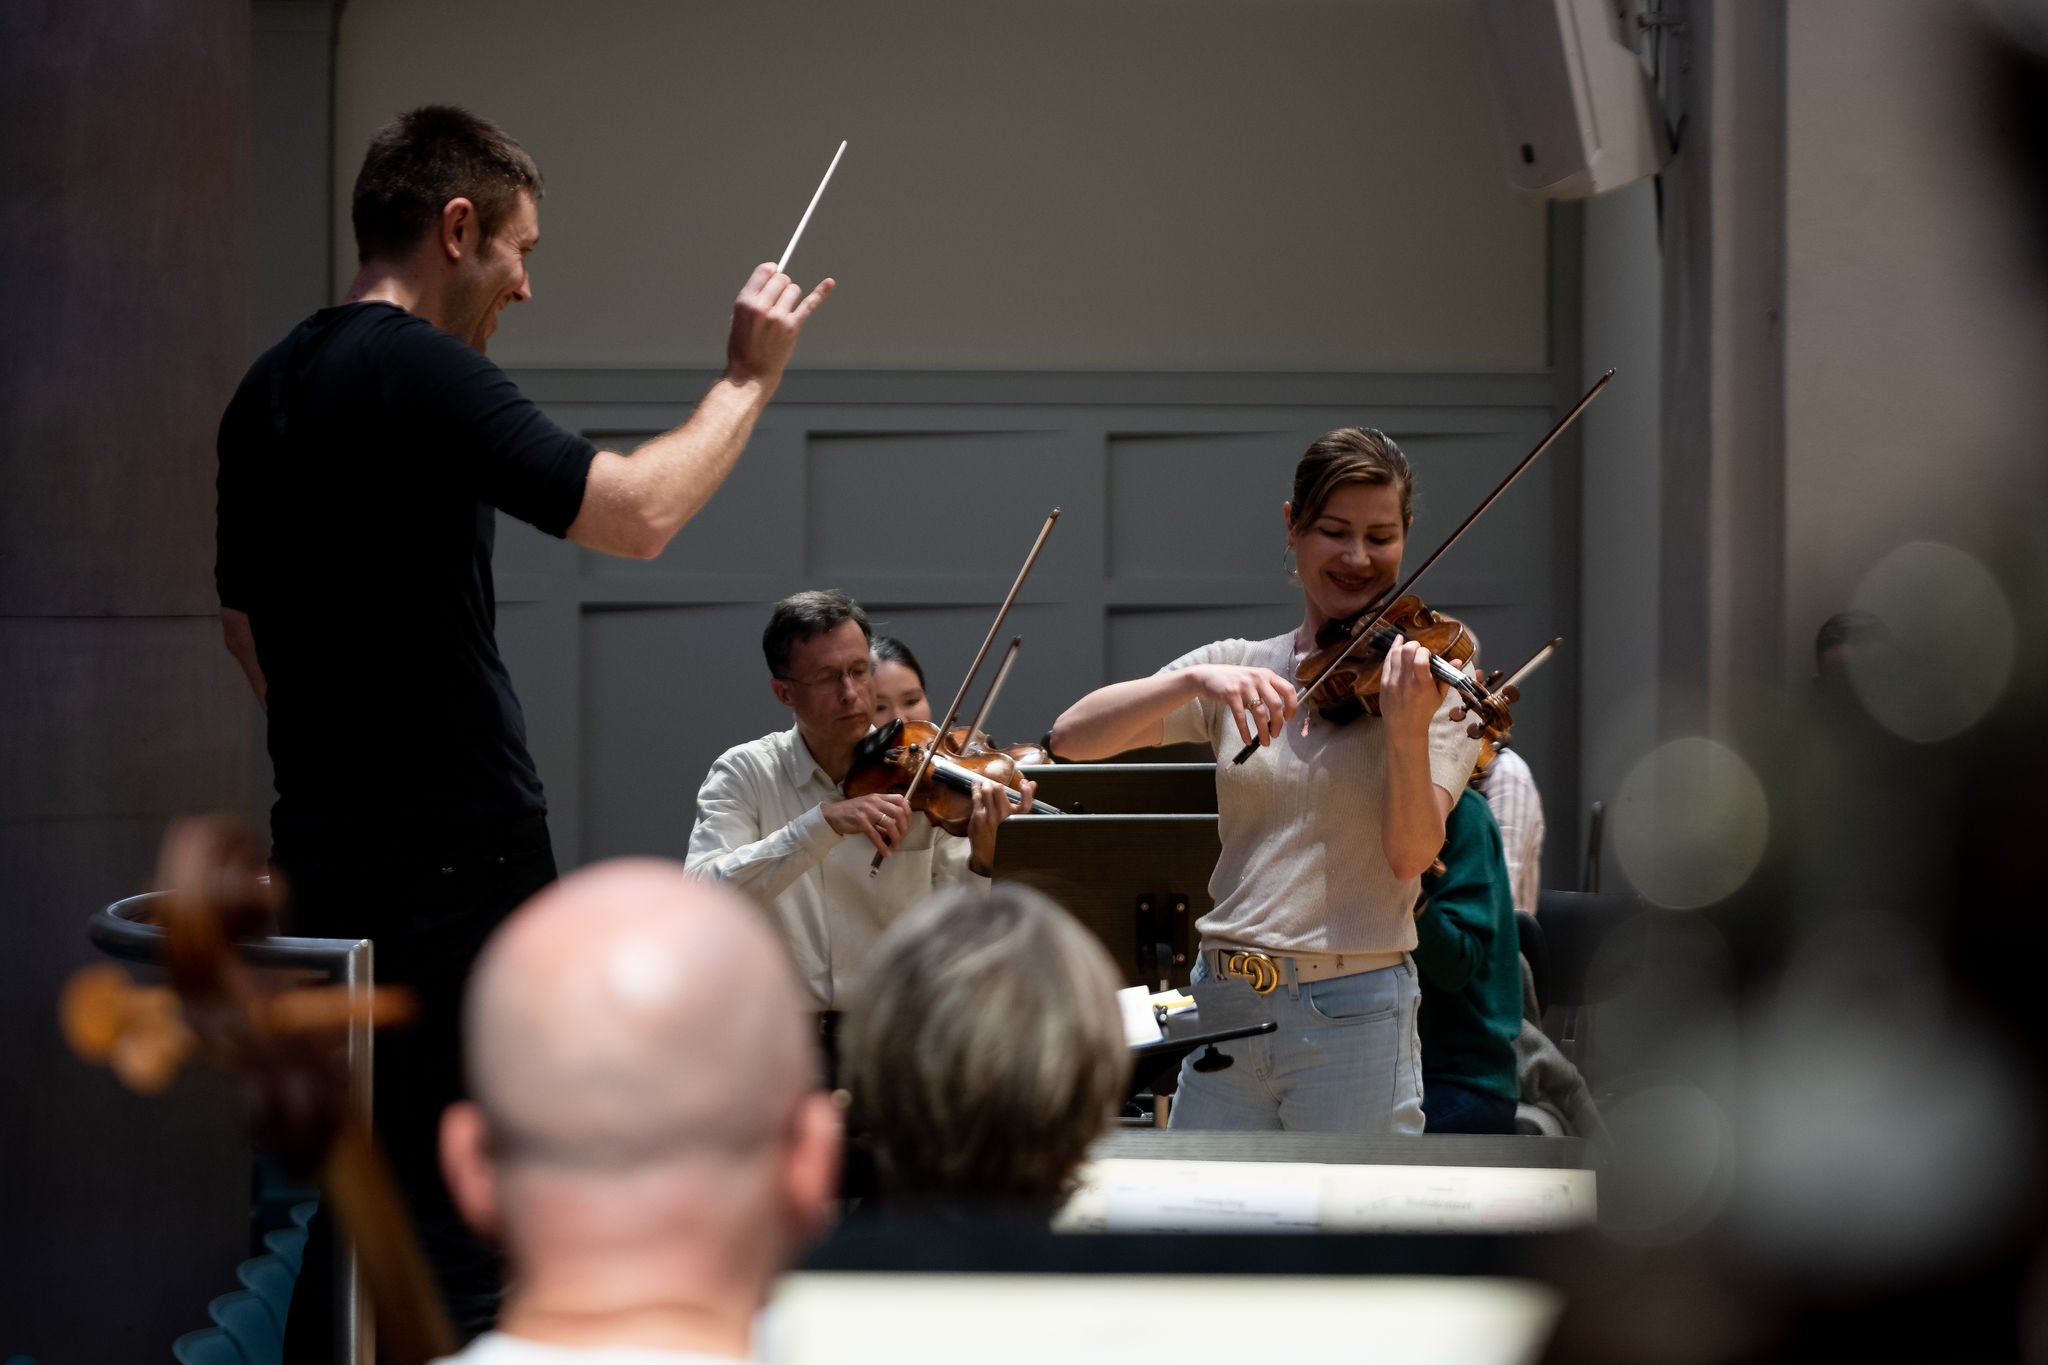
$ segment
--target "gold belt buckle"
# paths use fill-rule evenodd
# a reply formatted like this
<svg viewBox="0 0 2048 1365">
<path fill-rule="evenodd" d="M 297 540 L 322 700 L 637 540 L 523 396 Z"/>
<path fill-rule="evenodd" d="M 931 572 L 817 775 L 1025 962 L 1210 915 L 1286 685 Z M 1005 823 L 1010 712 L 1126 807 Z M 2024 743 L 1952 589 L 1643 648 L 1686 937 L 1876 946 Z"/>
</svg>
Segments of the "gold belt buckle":
<svg viewBox="0 0 2048 1365">
<path fill-rule="evenodd" d="M 1225 959 L 1224 968 L 1228 974 L 1249 980 L 1254 993 L 1263 996 L 1271 993 L 1279 982 L 1280 972 L 1275 961 L 1260 952 L 1234 951 Z"/>
</svg>

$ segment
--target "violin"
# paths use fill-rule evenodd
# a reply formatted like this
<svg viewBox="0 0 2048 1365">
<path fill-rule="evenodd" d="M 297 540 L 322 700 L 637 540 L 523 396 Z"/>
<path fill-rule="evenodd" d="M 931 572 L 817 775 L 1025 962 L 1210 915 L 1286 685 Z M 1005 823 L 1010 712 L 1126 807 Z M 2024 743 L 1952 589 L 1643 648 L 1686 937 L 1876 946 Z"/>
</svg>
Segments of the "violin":
<svg viewBox="0 0 2048 1365">
<path fill-rule="evenodd" d="M 1502 733 L 1487 729 L 1481 736 L 1481 746 L 1475 758 L 1474 767 L 1466 785 L 1477 788 L 1481 785 L 1490 766 L 1505 743 L 1505 737 Z"/>
<path fill-rule="evenodd" d="M 1420 598 L 1411 594 L 1396 600 L 1379 613 L 1380 624 L 1362 639 L 1356 635 L 1359 618 L 1327 623 L 1317 637 L 1317 647 L 1296 670 L 1297 683 L 1307 685 L 1322 677 L 1317 708 L 1324 718 L 1340 725 L 1363 714 L 1378 715 L 1382 666 L 1389 651 L 1404 640 L 1418 643 L 1428 650 L 1431 675 L 1461 694 L 1463 711 L 1474 718 L 1467 734 L 1480 739 L 1489 731 L 1504 735 L 1513 727 L 1509 708 L 1521 695 L 1512 684 L 1497 693 L 1473 679 L 1467 671 L 1476 646 L 1463 622 L 1423 605 Z M 1502 674 L 1495 672 L 1490 680 L 1498 681 Z"/>
<path fill-rule="evenodd" d="M 1002 747 L 997 751 L 1007 756 L 1018 766 L 1040 766 L 1049 765 L 1055 762 L 1049 750 L 1040 743 L 1028 742 L 1022 742 Z"/>
<path fill-rule="evenodd" d="M 949 756 L 941 753 L 947 746 L 933 743 L 939 735 L 952 735 L 954 719 L 1061 512 L 1056 506 L 1044 522 L 945 716 L 921 742 L 901 743 L 905 731 L 901 719 L 868 737 L 856 751 L 855 766 L 843 786 L 849 798 L 872 791 L 899 791 L 908 798 L 913 810 L 923 809 L 947 832 L 965 833 L 971 812 L 972 783 L 995 779 L 994 768 L 986 779 L 969 765 L 969 751 L 1021 642 L 1014 637 L 1001 668 L 957 752 Z M 891 749 L 911 764 L 899 788 Z M 932 795 L 928 789 L 935 783 L 954 788 L 954 796 Z M 870 877 L 878 874 L 886 855 L 878 851 L 870 865 Z M 1033 802 L 1032 813 L 1060 813 L 1055 806 Z M 1013 806 L 1022 804 L 1021 791 L 1006 782 L 997 782 L 1011 791 Z M 1014 775 L 1016 762 L 1002 754 L 1003 765 Z M 854 773 L 862 772 L 864 752 L 866 771 L 856 791 Z M 948 771 L 942 775 L 938 770 L 942 762 Z M 975 757 L 975 763 L 985 763 L 985 757 Z M 956 830 L 953 815 L 959 813 Z"/>
<path fill-rule="evenodd" d="M 1561 636 L 1549 641 L 1502 684 L 1498 669 L 1488 676 L 1485 685 L 1491 691 L 1512 701 L 1520 699 L 1519 683 L 1545 662 L 1563 643 Z M 1508 747 L 1511 740 L 1511 725 L 1496 726 L 1486 723 L 1480 736 L 1481 744 L 1470 781 L 1472 785 L 1477 786 L 1501 749 Z"/>
<path fill-rule="evenodd" d="M 1349 646 L 1355 622 L 1333 622 L 1318 634 L 1318 649 L 1297 669 L 1297 680 L 1305 683 L 1327 671 L 1319 713 L 1335 723 L 1344 723 L 1362 714 L 1378 714 L 1379 671 L 1390 648 L 1403 639 L 1416 641 L 1431 651 L 1431 674 L 1461 694 L 1463 714 L 1472 718 L 1467 735 L 1481 741 L 1470 781 L 1476 785 L 1500 749 L 1510 742 L 1513 720 L 1510 708 L 1521 699 L 1520 682 L 1550 657 L 1562 643 L 1561 637 L 1550 640 L 1504 682 L 1500 669 L 1477 680 L 1468 672 L 1476 643 L 1462 622 L 1427 607 L 1412 595 L 1397 600 L 1385 610 L 1385 621 L 1369 638 Z"/>
<path fill-rule="evenodd" d="M 1048 750 L 1038 743 L 1022 742 L 1005 746 L 995 746 L 986 733 L 977 730 L 973 732 L 972 746 L 980 750 L 1005 755 L 1018 766 L 1051 764 L 1053 760 Z M 948 733 L 945 749 L 956 756 L 967 752 L 970 744 L 968 727 L 956 726 Z"/>
<path fill-rule="evenodd" d="M 930 722 L 907 721 L 899 717 L 861 740 L 842 788 L 848 799 L 873 793 L 907 794 L 913 810 L 924 812 L 933 824 L 955 835 L 966 836 L 971 818 L 973 793 L 977 785 L 990 784 L 1002 788 L 1013 809 L 1038 814 L 1062 814 L 1056 806 L 1033 800 L 1026 806 L 1021 790 L 1024 780 L 1016 759 L 1003 750 L 989 747 L 978 733 L 957 726 L 940 742 L 938 726 Z M 914 780 L 923 771 L 924 781 Z"/>
<path fill-rule="evenodd" d="M 240 1074 L 249 1084 L 258 1136 L 292 1175 L 315 1172 L 339 1225 L 355 1247 L 389 1365 L 420 1365 L 453 1353 L 456 1341 L 366 1116 L 349 1102 L 340 1043 L 350 1028 L 403 1022 L 416 1007 L 408 993 L 378 986 L 360 1003 L 338 987 L 286 987 L 252 969 L 234 948 L 236 938 L 266 932 L 284 898 L 283 882 L 264 865 L 261 846 L 247 827 L 224 817 L 178 820 L 167 831 L 159 865 L 167 988 L 136 986 L 125 971 L 108 963 L 85 968 L 70 978 L 59 1005 L 66 1042 L 85 1060 L 106 1063 L 129 1088 L 152 1094 L 166 1087 L 184 1061 L 201 1054 Z"/>
</svg>

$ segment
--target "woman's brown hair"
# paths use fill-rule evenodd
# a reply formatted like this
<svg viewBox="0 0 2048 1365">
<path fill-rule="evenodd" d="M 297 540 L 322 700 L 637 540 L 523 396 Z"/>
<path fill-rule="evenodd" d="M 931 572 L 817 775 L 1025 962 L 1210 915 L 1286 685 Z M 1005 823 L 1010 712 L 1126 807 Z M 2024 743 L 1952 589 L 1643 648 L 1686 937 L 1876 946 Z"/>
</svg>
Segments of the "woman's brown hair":
<svg viewBox="0 0 2048 1365">
<path fill-rule="evenodd" d="M 1353 484 L 1398 487 L 1403 526 L 1412 522 L 1412 472 L 1407 459 L 1392 439 L 1376 429 L 1345 428 L 1329 431 L 1312 443 L 1297 465 L 1293 486 L 1291 526 L 1301 528 L 1322 514 L 1337 489 Z"/>
</svg>

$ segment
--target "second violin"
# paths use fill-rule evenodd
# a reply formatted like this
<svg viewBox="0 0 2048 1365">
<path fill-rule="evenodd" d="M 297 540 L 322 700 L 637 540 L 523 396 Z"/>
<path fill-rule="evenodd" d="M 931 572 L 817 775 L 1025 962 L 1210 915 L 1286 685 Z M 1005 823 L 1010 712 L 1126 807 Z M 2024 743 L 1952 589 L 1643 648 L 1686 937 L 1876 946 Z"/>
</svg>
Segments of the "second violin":
<svg viewBox="0 0 2048 1365">
<path fill-rule="evenodd" d="M 958 726 L 940 743 L 935 723 L 898 719 L 869 735 L 860 744 L 842 788 L 848 797 L 890 792 L 909 795 L 913 810 L 923 811 L 934 824 L 954 835 L 967 834 L 975 786 L 985 784 L 1001 787 L 1013 809 L 1038 814 L 1063 814 L 1056 806 L 1033 800 L 1027 805 L 1020 790 L 1023 780 L 1017 760 L 1006 752 L 986 746 L 977 733 L 972 739 Z M 923 782 L 914 782 L 920 770 L 925 774 Z"/>
</svg>

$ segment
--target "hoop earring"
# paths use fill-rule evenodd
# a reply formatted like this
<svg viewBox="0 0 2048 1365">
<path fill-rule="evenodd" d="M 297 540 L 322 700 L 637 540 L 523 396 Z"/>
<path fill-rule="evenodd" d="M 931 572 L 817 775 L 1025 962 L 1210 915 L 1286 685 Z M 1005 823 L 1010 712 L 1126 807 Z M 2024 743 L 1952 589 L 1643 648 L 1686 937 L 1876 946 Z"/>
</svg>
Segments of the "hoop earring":
<svg viewBox="0 0 2048 1365">
<path fill-rule="evenodd" d="M 1284 573 L 1291 580 L 1299 581 L 1298 567 L 1294 550 L 1291 544 L 1284 549 L 1281 562 Z"/>
</svg>

